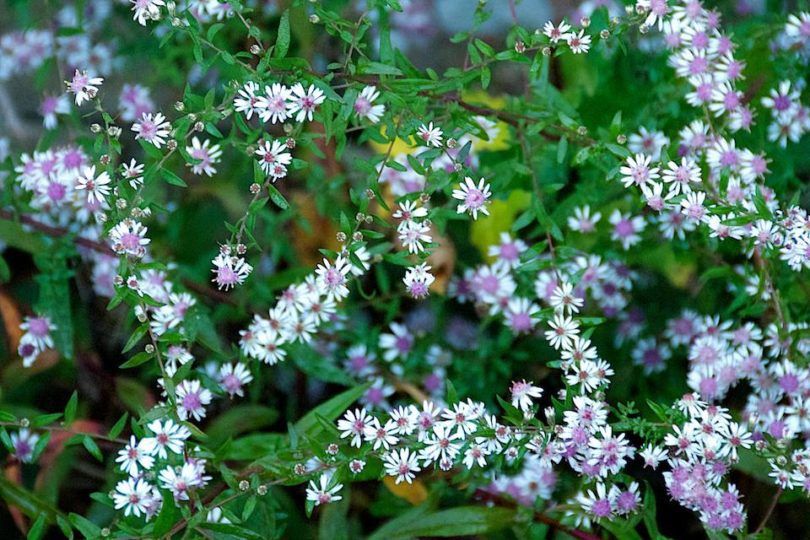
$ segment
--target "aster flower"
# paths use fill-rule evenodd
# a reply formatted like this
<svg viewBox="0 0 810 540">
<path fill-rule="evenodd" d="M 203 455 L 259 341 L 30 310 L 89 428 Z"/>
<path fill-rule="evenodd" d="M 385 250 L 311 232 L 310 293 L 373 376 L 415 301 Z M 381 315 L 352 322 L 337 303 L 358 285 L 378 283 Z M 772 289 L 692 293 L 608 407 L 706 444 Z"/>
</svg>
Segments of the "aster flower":
<svg viewBox="0 0 810 540">
<path fill-rule="evenodd" d="M 563 282 L 555 288 L 549 302 L 556 312 L 569 313 L 578 313 L 580 308 L 584 305 L 584 300 L 576 296 L 573 291 L 573 285 L 567 282 Z"/>
<path fill-rule="evenodd" d="M 570 229 L 577 232 L 585 234 L 591 233 L 595 231 L 596 225 L 602 217 L 600 212 L 595 212 L 591 215 L 591 208 L 587 205 L 574 208 L 574 216 L 569 216 L 567 222 Z"/>
<path fill-rule="evenodd" d="M 374 105 L 373 102 L 381 95 L 375 86 L 366 86 L 357 97 L 354 104 L 354 110 L 358 117 L 367 119 L 374 124 L 378 123 L 385 110 L 385 106 L 381 104 Z"/>
<path fill-rule="evenodd" d="M 351 265 L 345 257 L 339 255 L 335 260 L 334 264 L 326 259 L 316 269 L 317 278 L 316 283 L 321 290 L 327 297 L 336 301 L 340 301 L 348 296 L 349 290 L 347 286 L 348 280 L 348 275 L 351 270 Z"/>
<path fill-rule="evenodd" d="M 247 367 L 241 361 L 234 364 L 227 363 L 221 366 L 218 375 L 218 380 L 221 388 L 228 393 L 230 397 L 236 396 L 243 397 L 244 393 L 243 387 L 252 381 L 253 377 Z"/>
<path fill-rule="evenodd" d="M 398 484 L 404 481 L 410 484 L 415 477 L 415 473 L 421 471 L 417 458 L 416 452 L 412 452 L 406 447 L 386 453 L 383 457 L 383 462 L 386 474 L 396 477 L 395 483 Z"/>
<path fill-rule="evenodd" d="M 620 167 L 620 172 L 622 176 L 621 180 L 625 188 L 629 188 L 632 185 L 641 187 L 659 178 L 659 169 L 655 167 L 650 168 L 651 156 L 639 153 L 634 156 L 627 157 L 625 166 Z"/>
<path fill-rule="evenodd" d="M 287 175 L 287 167 L 292 161 L 292 156 L 287 152 L 288 148 L 284 142 L 277 140 L 272 142 L 266 141 L 259 143 L 256 153 L 260 165 L 263 171 L 274 179 L 274 181 Z"/>
<path fill-rule="evenodd" d="M 301 83 L 296 83 L 290 90 L 288 107 L 290 115 L 295 115 L 296 122 L 303 122 L 305 119 L 309 121 L 313 121 L 313 114 L 318 105 L 324 102 L 325 98 L 324 92 L 311 84 L 306 91 Z"/>
<path fill-rule="evenodd" d="M 75 94 L 75 101 L 77 106 L 81 106 L 86 101 L 93 99 L 97 94 L 98 88 L 103 82 L 103 78 L 99 77 L 90 77 L 87 72 L 76 69 L 72 81 L 65 81 L 68 91 Z"/>
<path fill-rule="evenodd" d="M 364 407 L 359 409 L 346 411 L 342 419 L 338 420 L 337 427 L 340 432 L 340 438 L 346 438 L 351 437 L 351 446 L 360 447 L 367 427 L 372 424 L 374 418 L 368 414 Z"/>
<path fill-rule="evenodd" d="M 319 477 L 319 482 L 317 485 L 314 480 L 310 480 L 309 485 L 306 491 L 306 499 L 313 502 L 315 506 L 318 506 L 341 500 L 341 496 L 337 494 L 343 487 L 343 484 L 336 484 L 332 487 L 328 487 L 332 477 L 330 474 L 324 473 Z"/>
<path fill-rule="evenodd" d="M 115 509 L 119 510 L 123 508 L 125 516 L 133 515 L 139 517 L 142 513 L 146 513 L 148 507 L 151 503 L 152 495 L 152 487 L 149 483 L 142 479 L 130 479 L 120 481 L 116 486 L 113 495 L 113 500 Z"/>
<path fill-rule="evenodd" d="M 202 386 L 199 380 L 183 380 L 176 387 L 176 393 L 177 413 L 181 420 L 185 420 L 192 418 L 198 421 L 206 416 L 205 406 L 211 402 L 212 396 L 211 392 Z"/>
<path fill-rule="evenodd" d="M 113 250 L 117 253 L 131 255 L 137 257 L 143 257 L 146 252 L 145 246 L 150 243 L 150 239 L 146 237 L 147 228 L 143 226 L 140 222 L 130 219 L 126 219 L 109 230 L 109 237 L 112 242 Z"/>
<path fill-rule="evenodd" d="M 57 125 L 57 114 L 70 114 L 70 105 L 68 99 L 65 95 L 60 95 L 58 96 L 46 96 L 43 100 L 40 106 L 40 112 L 43 117 L 43 124 L 46 129 L 54 129 Z"/>
<path fill-rule="evenodd" d="M 559 42 L 560 40 L 567 41 L 571 34 L 568 32 L 571 30 L 571 26 L 564 21 L 561 21 L 557 27 L 551 21 L 547 21 L 543 28 L 543 32 L 553 44 Z"/>
<path fill-rule="evenodd" d="M 584 29 L 580 29 L 579 33 L 573 32 L 569 33 L 565 38 L 565 40 L 571 50 L 575 54 L 581 54 L 589 52 L 591 41 L 591 37 L 585 33 Z"/>
<path fill-rule="evenodd" d="M 138 442 L 133 434 L 127 446 L 119 451 L 116 460 L 120 465 L 121 470 L 133 477 L 137 477 L 140 469 L 147 470 L 151 469 L 154 463 L 154 459 L 148 449 L 152 448 L 148 442 L 145 446 L 142 441 Z"/>
<path fill-rule="evenodd" d="M 257 95 L 259 88 L 255 82 L 249 81 L 239 90 L 237 96 L 234 100 L 234 109 L 238 112 L 245 114 L 246 119 L 250 120 L 255 113 L 257 117 L 262 110 L 261 103 L 261 96 Z"/>
<path fill-rule="evenodd" d="M 274 83 L 270 86 L 265 86 L 265 95 L 259 98 L 257 103 L 258 115 L 263 122 L 282 123 L 288 119 L 291 113 L 288 107 L 288 101 L 292 95 L 291 90 L 285 86 L 279 83 Z"/>
<path fill-rule="evenodd" d="M 195 163 L 187 163 L 194 174 L 205 174 L 210 177 L 217 172 L 215 166 L 220 160 L 222 152 L 218 144 L 211 145 L 210 140 L 206 139 L 201 143 L 196 136 L 192 138 L 192 145 L 186 147 L 186 151 Z"/>
<path fill-rule="evenodd" d="M 26 428 L 22 428 L 17 432 L 11 433 L 10 437 L 13 449 L 14 456 L 20 461 L 24 463 L 31 463 L 33 459 L 36 445 L 40 438 L 36 433 L 32 433 Z"/>
<path fill-rule="evenodd" d="M 556 313 L 552 321 L 549 321 L 549 325 L 552 329 L 545 332 L 545 336 L 550 345 L 556 349 L 566 348 L 570 347 L 575 336 L 579 335 L 580 322 L 569 316 L 566 316 L 562 313 Z"/>
<path fill-rule="evenodd" d="M 109 195 L 111 191 L 109 186 L 110 178 L 106 171 L 102 171 L 96 178 L 95 173 L 95 166 L 84 167 L 82 175 L 77 178 L 75 188 L 86 192 L 87 200 L 92 204 L 102 201 Z"/>
<path fill-rule="evenodd" d="M 191 435 L 190 429 L 180 424 L 175 423 L 171 418 L 164 421 L 157 419 L 149 423 L 147 427 L 154 436 L 142 438 L 138 446 L 151 455 L 155 455 L 162 459 L 167 459 L 169 451 L 175 454 L 182 454 L 185 442 Z"/>
<path fill-rule="evenodd" d="M 401 244 L 408 249 L 409 253 L 414 254 L 422 252 L 425 248 L 424 244 L 428 244 L 432 242 L 432 237 L 430 234 L 430 228 L 426 223 L 407 220 L 401 222 L 397 229 L 398 233 L 398 238 Z"/>
<path fill-rule="evenodd" d="M 137 134 L 135 138 L 143 140 L 154 145 L 155 147 L 160 148 L 166 143 L 166 138 L 170 136 L 171 125 L 162 113 L 159 112 L 155 113 L 143 113 L 139 121 L 132 125 L 131 130 Z"/>
<path fill-rule="evenodd" d="M 470 177 L 465 177 L 464 183 L 459 184 L 458 189 L 453 190 L 452 197 L 461 201 L 457 208 L 457 213 L 467 213 L 471 214 L 474 220 L 478 218 L 478 211 L 489 216 L 489 212 L 486 206 L 491 195 L 489 184 L 481 177 L 477 186 Z"/>
<path fill-rule="evenodd" d="M 532 398 L 538 398 L 542 396 L 543 391 L 541 387 L 534 386 L 533 382 L 528 382 L 524 380 L 519 381 L 513 381 L 510 388 L 511 396 L 511 402 L 513 406 L 518 407 L 524 412 L 529 412 L 533 404 Z"/>
<path fill-rule="evenodd" d="M 443 132 L 439 127 L 435 127 L 431 121 L 428 125 L 422 124 L 419 129 L 417 135 L 426 145 L 438 148 L 442 146 L 442 142 Z"/>
<path fill-rule="evenodd" d="M 434 276 L 430 273 L 431 267 L 424 263 L 417 266 L 409 267 L 403 279 L 404 284 L 406 289 L 411 296 L 416 299 L 421 299 L 429 296 L 429 287 L 435 280 Z"/>
<path fill-rule="evenodd" d="M 254 269 L 244 258 L 233 256 L 223 253 L 219 253 L 212 261 L 213 267 L 212 271 L 216 275 L 211 281 L 216 283 L 218 288 L 227 290 L 243 283 Z"/>
<path fill-rule="evenodd" d="M 160 19 L 160 7 L 165 5 L 163 0 L 129 0 L 132 5 L 133 16 L 133 20 L 137 21 L 140 25 L 145 26 L 147 21 L 150 20 L 156 21 Z"/>
</svg>

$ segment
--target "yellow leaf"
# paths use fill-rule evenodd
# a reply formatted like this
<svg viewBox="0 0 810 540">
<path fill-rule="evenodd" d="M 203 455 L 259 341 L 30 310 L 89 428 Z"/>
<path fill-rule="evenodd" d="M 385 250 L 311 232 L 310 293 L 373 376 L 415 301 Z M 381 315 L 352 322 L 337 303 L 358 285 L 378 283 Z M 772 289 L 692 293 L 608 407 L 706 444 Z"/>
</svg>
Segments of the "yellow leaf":
<svg viewBox="0 0 810 540">
<path fill-rule="evenodd" d="M 404 483 L 396 484 L 394 478 L 390 476 L 385 476 L 383 480 L 384 485 L 395 495 L 406 500 L 410 503 L 415 506 L 422 503 L 427 499 L 428 493 L 423 483 L 419 479 L 415 479 L 412 484 Z"/>
</svg>

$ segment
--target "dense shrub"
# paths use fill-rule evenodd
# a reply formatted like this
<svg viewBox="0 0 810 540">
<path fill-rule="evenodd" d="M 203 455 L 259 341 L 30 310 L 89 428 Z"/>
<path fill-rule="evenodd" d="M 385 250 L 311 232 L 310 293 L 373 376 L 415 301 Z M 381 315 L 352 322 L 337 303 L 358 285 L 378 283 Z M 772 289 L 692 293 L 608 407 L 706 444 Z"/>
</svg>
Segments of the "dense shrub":
<svg viewBox="0 0 810 540">
<path fill-rule="evenodd" d="M 4 535 L 142 538 L 409 537 L 479 535 L 522 538 L 805 537 L 810 474 L 809 268 L 810 110 L 803 102 L 810 44 L 810 13 L 751 6 L 646 0 L 624 6 L 608 0 L 534 29 L 526 2 L 455 3 L 458 19 L 471 19 L 468 31 L 443 34 L 430 2 L 393 0 L 293 2 L 105 0 L 72 4 L 9 1 L 0 11 L 6 32 L 0 38 L 0 104 L 6 136 L 1 142 L 0 303 L 7 352 L 1 377 L 0 437 L 8 455 L 0 486 Z M 37 98 L 42 126 L 32 125 L 31 95 Z"/>
</svg>

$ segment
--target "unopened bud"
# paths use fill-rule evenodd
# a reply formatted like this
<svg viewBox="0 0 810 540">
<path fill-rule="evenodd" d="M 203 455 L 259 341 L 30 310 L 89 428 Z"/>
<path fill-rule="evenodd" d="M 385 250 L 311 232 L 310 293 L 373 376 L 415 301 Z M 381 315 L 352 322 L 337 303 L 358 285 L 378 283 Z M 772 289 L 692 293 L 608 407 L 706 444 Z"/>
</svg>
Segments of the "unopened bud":
<svg viewBox="0 0 810 540">
<path fill-rule="evenodd" d="M 619 134 L 616 139 L 617 143 L 620 144 L 625 144 L 627 140 L 627 139 L 626 135 L 622 134 Z"/>
<path fill-rule="evenodd" d="M 155 348 L 153 344 L 150 343 L 145 346 L 145 351 L 146 353 L 151 354 L 155 352 Z"/>
<path fill-rule="evenodd" d="M 105 155 L 100 156 L 99 160 L 102 165 L 108 165 L 110 161 L 110 156 L 107 154 L 103 154 Z"/>
<path fill-rule="evenodd" d="M 526 48 L 524 41 L 518 40 L 515 44 L 514 48 L 517 53 L 521 54 L 525 52 Z"/>
<path fill-rule="evenodd" d="M 320 21 L 320 19 L 318 15 L 316 14 L 311 14 L 309 17 L 309 22 L 313 24 L 318 24 Z"/>
<path fill-rule="evenodd" d="M 194 129 L 194 131 L 201 132 L 204 130 L 204 126 L 203 122 L 199 121 L 196 121 L 193 127 Z"/>
<path fill-rule="evenodd" d="M 551 48 L 549 47 L 543 47 L 542 52 L 543 55 L 546 56 L 550 56 L 552 52 Z"/>
<path fill-rule="evenodd" d="M 291 150 L 295 148 L 296 146 L 296 142 L 294 138 L 287 138 L 286 143 L 287 148 Z"/>
<path fill-rule="evenodd" d="M 170 139 L 166 144 L 167 148 L 171 151 L 175 150 L 176 149 L 178 144 L 176 140 L 172 139 Z"/>
<path fill-rule="evenodd" d="M 610 32 L 606 29 L 604 29 L 600 31 L 600 38 L 603 40 L 607 40 L 610 36 Z"/>
<path fill-rule="evenodd" d="M 258 495 L 262 496 L 266 495 L 268 491 L 268 487 L 266 485 L 262 484 L 263 485 L 258 486 L 256 491 Z"/>
<path fill-rule="evenodd" d="M 100 125 L 97 123 L 93 123 L 90 127 L 90 131 L 95 134 L 96 134 L 100 133 L 102 129 Z"/>
<path fill-rule="evenodd" d="M 174 107 L 176 111 L 181 112 L 185 110 L 185 104 L 181 101 L 177 101 L 176 103 L 175 101 Z"/>
<path fill-rule="evenodd" d="M 345 233 L 341 231 L 336 234 L 336 238 L 338 242 L 343 243 L 346 241 L 347 237 Z"/>
<path fill-rule="evenodd" d="M 353 233 L 352 238 L 354 241 L 359 242 L 363 240 L 363 234 L 360 232 L 358 231 Z"/>
<path fill-rule="evenodd" d="M 258 55 L 261 51 L 261 49 L 257 44 L 253 44 L 250 48 L 250 53 L 254 55 Z"/>
<path fill-rule="evenodd" d="M 237 244 L 236 249 L 238 255 L 243 255 L 246 253 L 247 249 L 246 245 L 242 243 L 238 243 L 240 244 Z"/>
<path fill-rule="evenodd" d="M 253 182 L 250 186 L 250 192 L 255 195 L 261 191 L 261 187 L 260 184 Z"/>
<path fill-rule="evenodd" d="M 250 486 L 249 482 L 246 480 L 241 480 L 238 485 L 239 490 L 244 492 L 248 490 Z"/>
</svg>

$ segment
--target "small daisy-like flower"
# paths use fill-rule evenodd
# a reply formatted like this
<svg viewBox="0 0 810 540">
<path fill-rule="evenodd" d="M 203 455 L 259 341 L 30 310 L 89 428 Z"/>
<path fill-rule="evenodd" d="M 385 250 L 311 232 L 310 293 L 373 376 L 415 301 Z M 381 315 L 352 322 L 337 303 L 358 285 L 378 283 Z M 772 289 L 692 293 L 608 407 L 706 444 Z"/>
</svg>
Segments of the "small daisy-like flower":
<svg viewBox="0 0 810 540">
<path fill-rule="evenodd" d="M 162 113 L 158 112 L 156 113 L 143 113 L 140 120 L 132 125 L 131 130 L 137 134 L 135 138 L 140 139 L 152 144 L 160 149 L 166 142 L 166 138 L 170 135 L 171 125 Z"/>
<path fill-rule="evenodd" d="M 282 84 L 275 83 L 270 86 L 265 86 L 265 96 L 259 98 L 258 109 L 259 107 L 259 117 L 263 122 L 282 123 L 290 117 L 290 111 L 288 108 L 288 100 L 291 96 L 291 90 Z"/>
<path fill-rule="evenodd" d="M 21 428 L 18 432 L 10 434 L 10 437 L 14 451 L 14 456 L 20 461 L 24 463 L 29 463 L 33 460 L 33 456 L 36 445 L 39 440 L 39 436 L 36 434 L 31 432 L 26 428 Z"/>
<path fill-rule="evenodd" d="M 390 362 L 398 358 L 406 359 L 412 348 L 415 340 L 413 336 L 405 325 L 393 322 L 390 326 L 391 333 L 380 334 L 379 343 L 380 348 L 384 350 L 383 357 L 386 361 Z"/>
<path fill-rule="evenodd" d="M 127 446 L 119 451 L 116 460 L 120 465 L 121 470 L 133 477 L 138 476 L 139 471 L 139 467 L 145 470 L 151 469 L 154 463 L 154 459 L 147 449 L 150 447 L 148 442 L 145 446 L 142 441 L 138 442 L 133 434 Z"/>
<path fill-rule="evenodd" d="M 570 35 L 571 26 L 564 21 L 561 21 L 557 27 L 551 21 L 547 21 L 543 28 L 543 33 L 550 39 L 551 43 L 556 43 L 561 40 L 567 41 Z"/>
<path fill-rule="evenodd" d="M 343 487 L 343 484 L 336 484 L 332 487 L 328 487 L 331 479 L 331 474 L 324 473 L 320 476 L 318 485 L 314 480 L 310 480 L 306 493 L 307 500 L 313 502 L 315 506 L 318 506 L 341 500 L 341 496 L 337 494 Z"/>
<path fill-rule="evenodd" d="M 223 253 L 219 253 L 212 261 L 215 276 L 211 281 L 216 283 L 218 288 L 227 290 L 243 283 L 253 270 L 252 266 L 242 257 L 231 256 Z"/>
<path fill-rule="evenodd" d="M 427 244 L 432 242 L 432 238 L 429 225 L 422 222 L 412 221 L 402 221 L 398 227 L 398 238 L 401 244 L 408 249 L 408 252 L 414 254 L 422 252 L 425 248 L 423 244 Z"/>
<path fill-rule="evenodd" d="M 249 81 L 238 91 L 238 95 L 234 100 L 234 107 L 236 111 L 244 113 L 247 120 L 250 120 L 254 114 L 258 115 L 261 111 L 261 97 L 256 95 L 260 88 L 255 82 Z"/>
<path fill-rule="evenodd" d="M 589 50 L 591 42 L 591 37 L 585 34 L 585 32 L 582 28 L 579 33 L 571 32 L 566 36 L 565 40 L 571 50 L 575 54 L 580 54 L 587 53 Z"/>
<path fill-rule="evenodd" d="M 198 421 L 206 416 L 205 406 L 211 402 L 212 396 L 210 391 L 202 387 L 200 381 L 196 380 L 184 380 L 176 386 L 176 399 L 178 416 L 183 420 L 187 420 L 191 417 Z"/>
<path fill-rule="evenodd" d="M 326 259 L 316 269 L 317 280 L 316 282 L 318 286 L 328 298 L 332 299 L 338 302 L 348 296 L 349 290 L 347 286 L 348 280 L 347 276 L 351 270 L 351 264 L 342 256 L 338 256 L 334 264 Z"/>
<path fill-rule="evenodd" d="M 586 204 L 585 206 L 574 208 L 574 216 L 570 216 L 568 219 L 568 226 L 574 231 L 585 234 L 594 232 L 596 228 L 596 225 L 602 217 L 600 212 L 595 212 L 591 215 L 591 208 Z"/>
<path fill-rule="evenodd" d="M 373 102 L 381 95 L 375 86 L 366 86 L 357 97 L 354 104 L 354 110 L 358 117 L 367 119 L 372 123 L 378 123 L 385 110 L 385 106 L 381 104 L 373 105 Z"/>
<path fill-rule="evenodd" d="M 340 438 L 346 438 L 351 437 L 351 445 L 360 448 L 366 429 L 371 424 L 374 418 L 368 414 L 365 408 L 347 411 L 341 419 L 337 423 L 337 427 L 340 432 Z"/>
<path fill-rule="evenodd" d="M 676 195 L 682 193 L 689 193 L 691 190 L 691 184 L 696 184 L 701 182 L 701 171 L 694 159 L 684 156 L 679 164 L 674 161 L 669 161 L 666 168 L 661 175 L 664 182 L 670 185 L 669 190 Z"/>
<path fill-rule="evenodd" d="M 659 178 L 659 169 L 655 167 L 650 168 L 651 156 L 639 153 L 634 156 L 627 157 L 626 164 L 620 168 L 620 173 L 623 175 L 621 179 L 626 189 L 633 185 L 640 187 Z"/>
<path fill-rule="evenodd" d="M 287 175 L 287 167 L 292 161 L 292 156 L 287 152 L 288 148 L 284 142 L 277 140 L 272 142 L 266 141 L 262 141 L 257 148 L 256 153 L 260 165 L 263 171 L 274 179 L 274 181 Z"/>
<path fill-rule="evenodd" d="M 510 388 L 511 396 L 511 402 L 513 406 L 518 407 L 525 412 L 529 412 L 533 404 L 532 398 L 537 398 L 541 397 L 543 392 L 542 388 L 533 385 L 533 382 L 528 382 L 524 380 L 519 381 L 513 381 Z"/>
<path fill-rule="evenodd" d="M 567 282 L 563 282 L 555 288 L 550 300 L 550 304 L 556 312 L 569 313 L 578 313 L 580 308 L 584 305 L 584 300 L 573 294 L 573 286 Z"/>
<path fill-rule="evenodd" d="M 46 96 L 40 106 L 40 111 L 43 117 L 43 124 L 46 129 L 54 129 L 57 125 L 57 114 L 68 114 L 70 111 L 70 105 L 67 96 L 63 95 L 57 96 Z"/>
<path fill-rule="evenodd" d="M 416 219 L 421 219 L 427 217 L 428 213 L 427 209 L 424 207 L 419 207 L 415 201 L 407 201 L 407 200 L 400 203 L 397 209 L 393 212 L 392 216 L 396 219 L 400 220 L 403 222 L 412 221 Z"/>
<path fill-rule="evenodd" d="M 160 19 L 160 6 L 164 5 L 164 0 L 129 0 L 132 3 L 133 19 L 143 26 L 146 26 L 147 20 L 151 20 L 156 21 Z"/>
<path fill-rule="evenodd" d="M 131 255 L 137 257 L 142 257 L 146 254 L 145 246 L 150 243 L 150 239 L 146 237 L 147 228 L 137 221 L 129 219 L 125 219 L 110 230 L 109 237 L 112 242 L 113 250 L 117 253 Z"/>
<path fill-rule="evenodd" d="M 130 479 L 120 481 L 116 486 L 113 498 L 115 509 L 119 510 L 123 508 L 125 516 L 133 515 L 139 517 L 142 513 L 146 513 L 148 507 L 151 503 L 152 495 L 152 486 L 143 479 Z"/>
<path fill-rule="evenodd" d="M 57 327 L 48 316 L 37 316 L 35 317 L 25 317 L 24 322 L 20 324 L 20 329 L 24 331 L 24 335 L 21 339 L 31 344 L 40 350 L 42 350 L 55 347 L 51 334 Z"/>
<path fill-rule="evenodd" d="M 442 146 L 443 134 L 442 130 L 438 127 L 435 127 L 431 121 L 428 125 L 422 124 L 418 131 L 418 136 L 426 145 L 436 147 L 438 148 Z"/>
<path fill-rule="evenodd" d="M 166 459 L 169 451 L 176 454 L 182 454 L 185 441 L 191 436 L 191 432 L 187 427 L 176 423 L 171 419 L 167 419 L 163 423 L 159 418 L 151 422 L 147 425 L 148 429 L 154 434 L 152 437 L 144 437 L 140 442 L 140 446 L 147 452 L 152 455 L 156 455 L 162 459 Z"/>
<path fill-rule="evenodd" d="M 192 168 L 193 174 L 205 174 L 209 177 L 216 173 L 216 168 L 213 166 L 220 161 L 222 152 L 218 144 L 211 145 L 208 139 L 201 143 L 197 137 L 193 137 L 191 146 L 187 146 L 186 150 L 190 157 L 196 163 L 188 163 L 187 165 Z"/>
<path fill-rule="evenodd" d="M 408 268 L 404 277 L 403 282 L 409 294 L 416 299 L 421 299 L 429 296 L 429 287 L 435 280 L 434 276 L 430 273 L 431 267 L 424 263 L 420 265 Z"/>
<path fill-rule="evenodd" d="M 238 362 L 234 364 L 225 364 L 220 367 L 218 380 L 222 389 L 228 393 L 231 398 L 235 395 L 241 397 L 244 395 L 243 387 L 254 379 L 248 368 L 243 364 Z"/>
<path fill-rule="evenodd" d="M 545 336 L 550 345 L 556 349 L 567 348 L 571 346 L 574 338 L 579 335 L 580 322 L 570 316 L 566 316 L 562 313 L 556 313 L 552 321 L 549 321 L 549 325 L 552 329 L 545 332 Z"/>
<path fill-rule="evenodd" d="M 84 167 L 83 173 L 77 179 L 75 187 L 78 190 L 84 190 L 87 194 L 87 199 L 90 204 L 94 204 L 101 201 L 110 194 L 110 189 L 109 184 L 111 180 L 107 172 L 103 170 L 96 178 L 95 173 L 95 166 Z"/>
<path fill-rule="evenodd" d="M 99 77 L 90 77 L 87 72 L 76 69 L 72 81 L 65 81 L 68 91 L 75 94 L 75 101 L 77 106 L 81 106 L 86 101 L 93 99 L 97 94 L 98 88 L 103 82 L 103 78 Z"/>
<path fill-rule="evenodd" d="M 396 477 L 395 483 L 398 484 L 404 481 L 410 484 L 415 477 L 415 473 L 421 471 L 418 461 L 416 452 L 412 452 L 407 448 L 403 448 L 389 452 L 383 456 L 383 460 L 386 474 Z"/>
<path fill-rule="evenodd" d="M 667 451 L 663 448 L 651 445 L 648 445 L 640 451 L 639 455 L 644 462 L 644 466 L 656 469 L 659 464 L 667 458 Z"/>
<path fill-rule="evenodd" d="M 614 226 L 611 235 L 612 239 L 621 243 L 623 248 L 626 250 L 641 240 L 639 233 L 643 231 L 647 223 L 642 216 L 637 216 L 633 217 L 628 214 L 623 214 L 617 209 L 612 214 L 609 221 Z"/>
<path fill-rule="evenodd" d="M 681 201 L 682 213 L 692 220 L 698 221 L 702 221 L 706 218 L 707 210 L 704 205 L 705 193 L 701 192 L 692 192 L 687 194 L 686 198 Z"/>
<path fill-rule="evenodd" d="M 288 104 L 288 108 L 291 115 L 296 115 L 295 120 L 302 123 L 305 119 L 309 121 L 313 121 L 313 114 L 318 105 L 324 102 L 325 98 L 324 92 L 311 84 L 306 91 L 301 83 L 296 83 L 291 89 L 289 97 L 290 101 Z"/>
<path fill-rule="evenodd" d="M 491 195 L 490 186 L 482 177 L 477 186 L 470 177 L 466 177 L 463 183 L 459 184 L 459 188 L 453 191 L 452 197 L 458 200 L 462 201 L 457 208 L 457 213 L 467 213 L 471 214 L 474 220 L 477 219 L 479 211 L 488 216 L 489 212 L 486 206 Z"/>
</svg>

